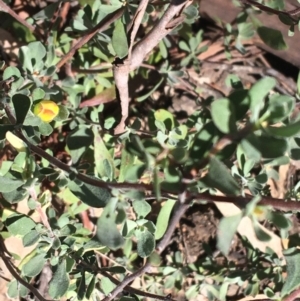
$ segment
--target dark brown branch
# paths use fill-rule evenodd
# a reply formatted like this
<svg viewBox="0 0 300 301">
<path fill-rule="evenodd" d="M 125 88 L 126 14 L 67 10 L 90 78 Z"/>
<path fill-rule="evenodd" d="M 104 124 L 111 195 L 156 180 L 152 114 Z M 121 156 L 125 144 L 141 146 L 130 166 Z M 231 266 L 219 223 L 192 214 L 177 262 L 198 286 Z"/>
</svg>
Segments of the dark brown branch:
<svg viewBox="0 0 300 301">
<path fill-rule="evenodd" d="M 283 11 L 275 9 L 272 8 L 259 3 L 253 0 L 240 0 L 240 2 L 245 4 L 252 5 L 260 9 L 265 12 L 270 13 L 277 15 L 286 15 L 290 17 L 298 15 L 300 12 L 300 7 L 290 11 Z"/>
<path fill-rule="evenodd" d="M 244 196 L 221 196 L 211 195 L 207 193 L 197 193 L 199 194 L 191 193 L 187 193 L 187 197 L 195 200 L 202 201 L 206 201 L 210 203 L 219 202 L 232 203 L 241 208 L 245 208 L 245 207 L 254 197 L 250 195 Z M 260 202 L 258 202 L 258 205 L 265 206 L 269 206 L 276 210 L 287 211 L 300 211 L 300 202 L 269 197 L 263 197 L 262 195 Z"/>
<path fill-rule="evenodd" d="M 97 187 L 109 189 L 132 189 L 142 191 L 152 191 L 153 187 L 151 183 L 149 184 L 139 183 L 141 184 L 129 183 L 119 183 L 105 182 L 98 179 L 92 178 L 78 172 L 75 177 L 83 182 Z M 251 200 L 253 196 L 214 196 L 207 193 L 200 193 L 198 194 L 187 192 L 187 198 L 190 199 L 201 200 L 211 202 L 216 202 L 214 201 L 232 203 L 240 207 L 244 208 Z M 65 164 L 49 154 L 42 149 L 30 143 L 24 136 L 20 130 L 16 132 L 18 136 L 26 143 L 30 150 L 50 162 L 50 164 L 68 173 L 75 172 L 69 165 Z M 259 203 L 261 205 L 272 206 L 274 209 L 286 211 L 290 211 L 295 210 L 300 211 L 300 202 L 295 202 L 295 201 L 279 199 L 268 197 L 263 197 Z M 162 190 L 162 196 L 168 198 L 174 198 L 174 194 L 168 191 Z M 7 116 L 11 116 L 10 121 L 12 122 L 14 117 L 11 113 L 7 105 L 6 110 Z M 224 143 L 224 145 L 227 145 L 227 139 Z M 223 144 L 220 142 L 216 144 L 219 145 Z"/>
</svg>

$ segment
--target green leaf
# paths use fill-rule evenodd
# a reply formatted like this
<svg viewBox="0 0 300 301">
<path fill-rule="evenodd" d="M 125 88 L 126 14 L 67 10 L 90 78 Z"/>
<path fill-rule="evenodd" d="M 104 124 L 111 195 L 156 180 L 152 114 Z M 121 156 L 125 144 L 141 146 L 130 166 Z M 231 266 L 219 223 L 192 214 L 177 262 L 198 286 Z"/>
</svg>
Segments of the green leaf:
<svg viewBox="0 0 300 301">
<path fill-rule="evenodd" d="M 212 119 L 217 128 L 222 132 L 226 134 L 234 132 L 238 129 L 236 127 L 235 112 L 234 107 L 231 102 L 228 98 L 221 98 L 223 99 L 216 100 L 212 102 L 211 107 L 211 111 Z"/>
<path fill-rule="evenodd" d="M 288 295 L 294 291 L 295 289 L 299 288 L 300 282 L 300 252 L 297 248 L 293 248 L 284 251 L 284 255 L 287 267 L 287 277 L 281 291 L 281 296 L 282 298 Z"/>
<path fill-rule="evenodd" d="M 129 182 L 133 183 L 139 180 L 143 174 L 146 168 L 146 165 L 144 164 L 138 164 L 136 165 L 128 165 L 125 171 L 124 179 Z"/>
<path fill-rule="evenodd" d="M 281 32 L 275 29 L 266 27 L 264 26 L 262 26 L 257 29 L 257 32 L 259 36 L 266 45 L 274 49 L 279 50 L 285 50 L 288 48 L 284 40 Z"/>
<path fill-rule="evenodd" d="M 79 186 L 76 182 L 72 181 L 70 181 L 68 185 L 68 187 L 74 195 L 80 199 L 83 202 L 92 207 L 101 208 L 106 206 L 111 197 L 109 190 L 92 185 L 84 183 L 83 184 Z"/>
<path fill-rule="evenodd" d="M 69 134 L 66 140 L 73 162 L 74 165 L 78 164 L 80 159 L 85 152 L 88 148 L 93 142 L 94 138 L 94 135 L 91 129 L 85 126 L 83 126 L 77 128 Z"/>
<path fill-rule="evenodd" d="M 116 226 L 116 216 L 115 209 L 117 200 L 116 200 L 112 198 L 106 206 L 103 211 L 97 222 L 97 236 L 100 242 L 105 246 L 113 250 L 115 250 L 119 248 L 124 244 L 124 240 Z"/>
<path fill-rule="evenodd" d="M 48 123 L 42 121 L 38 126 L 40 134 L 44 136 L 49 136 L 53 131 L 53 130 L 52 126 Z"/>
<path fill-rule="evenodd" d="M 19 78 L 21 77 L 21 73 L 20 73 L 19 69 L 13 66 L 10 66 L 6 68 L 3 73 L 3 79 L 4 81 L 11 78 L 12 77 Z"/>
<path fill-rule="evenodd" d="M 105 144 L 99 133 L 98 129 L 95 127 L 93 128 L 94 138 L 94 158 L 97 171 L 100 177 L 106 177 L 111 180 L 115 179 L 114 178 L 114 163 L 113 159 L 111 155 L 107 149 Z"/>
<path fill-rule="evenodd" d="M 292 112 L 295 106 L 295 100 L 294 98 L 287 95 L 272 95 L 274 96 L 270 97 L 266 113 L 265 114 L 268 118 L 264 119 L 270 123 L 276 123 L 288 117 Z"/>
<path fill-rule="evenodd" d="M 229 195 L 238 195 L 240 194 L 240 190 L 239 186 L 232 176 L 231 175 L 227 167 L 220 161 L 215 157 L 211 157 L 213 158 L 210 158 L 210 163 L 208 175 L 205 178 L 205 182 L 208 182 L 210 186 L 218 189 L 222 192 Z"/>
<path fill-rule="evenodd" d="M 151 211 L 152 208 L 151 207 L 145 200 L 135 200 L 137 201 L 133 201 L 132 205 L 139 218 L 143 218 L 147 216 Z"/>
<path fill-rule="evenodd" d="M 175 200 L 168 199 L 163 205 L 158 215 L 156 224 L 155 239 L 158 240 L 163 237 L 164 234 L 168 226 L 171 213 L 173 208 L 175 204 Z"/>
<path fill-rule="evenodd" d="M 85 279 L 85 272 L 86 271 L 82 270 L 81 275 L 81 279 L 78 281 L 80 281 L 77 291 L 77 299 L 79 300 L 83 300 L 85 296 L 85 291 L 86 287 L 85 282 L 86 282 Z"/>
<path fill-rule="evenodd" d="M 294 22 L 293 18 L 286 14 L 282 13 L 281 12 L 278 16 L 278 17 L 283 24 L 291 26 L 295 23 Z"/>
<path fill-rule="evenodd" d="M 88 287 L 87 287 L 85 296 L 87 300 L 90 300 L 90 298 L 93 292 L 94 292 L 96 281 L 96 276 L 93 276 L 89 284 L 88 283 Z"/>
<path fill-rule="evenodd" d="M 45 97 L 45 92 L 44 90 L 40 88 L 35 88 L 37 89 L 34 89 L 32 93 L 32 97 L 33 101 L 40 100 L 44 99 Z"/>
<path fill-rule="evenodd" d="M 291 222 L 286 216 L 281 213 L 273 211 L 269 213 L 268 218 L 274 225 L 281 229 L 289 229 L 291 226 Z"/>
<path fill-rule="evenodd" d="M 236 232 L 242 218 L 242 213 L 233 216 L 223 217 L 220 222 L 218 227 L 217 240 L 217 246 L 220 251 L 225 255 L 227 255 L 229 251 L 232 244 L 232 240 Z"/>
<path fill-rule="evenodd" d="M 34 257 L 23 266 L 22 271 L 25 276 L 30 277 L 34 277 L 38 275 L 42 270 L 46 262 L 45 254 L 38 254 L 38 255 Z"/>
<path fill-rule="evenodd" d="M 123 148 L 122 151 L 121 158 L 121 162 L 119 174 L 119 182 L 124 182 L 126 178 L 126 174 L 129 168 L 133 166 L 134 160 L 134 156 L 128 152 L 127 152 L 126 148 Z M 139 178 L 138 176 L 135 178 Z"/>
<path fill-rule="evenodd" d="M 287 138 L 292 137 L 296 135 L 300 132 L 300 120 L 294 123 L 286 125 L 288 126 L 274 127 L 266 127 L 265 130 L 267 133 L 273 136 L 278 137 Z"/>
<path fill-rule="evenodd" d="M 298 149 L 291 149 L 291 159 L 296 160 L 300 160 L 300 149 L 296 148 Z"/>
<path fill-rule="evenodd" d="M 23 124 L 24 126 L 23 128 L 25 129 L 25 126 L 32 127 L 34 126 L 38 126 L 42 124 L 43 122 L 39 117 L 34 115 L 32 111 L 29 111 Z"/>
<path fill-rule="evenodd" d="M 59 109 L 59 113 L 58 114 L 54 119 L 54 120 L 59 122 L 61 121 L 65 121 L 67 119 L 69 115 L 69 110 L 65 107 L 67 106 L 62 105 L 58 105 Z"/>
<path fill-rule="evenodd" d="M 56 299 L 61 298 L 67 292 L 69 285 L 69 279 L 68 275 L 66 271 L 66 262 L 67 261 L 63 260 L 56 266 L 56 270 L 55 270 L 52 278 L 49 284 L 49 294 L 51 298 Z"/>
<path fill-rule="evenodd" d="M 143 230 L 137 229 L 135 232 L 135 234 L 137 238 L 137 251 L 139 256 L 143 258 L 150 256 L 153 251 L 155 247 L 155 240 L 153 234 L 146 229 L 144 228 Z"/>
<path fill-rule="evenodd" d="M 29 97 L 23 94 L 15 94 L 14 96 L 13 94 L 12 101 L 14 106 L 16 117 L 16 123 L 19 124 L 23 124 L 23 123 L 28 112 L 31 106 L 31 101 Z"/>
<path fill-rule="evenodd" d="M 34 244 L 38 241 L 40 237 L 39 233 L 35 230 L 32 230 L 26 234 L 23 238 L 22 240 L 24 248 L 25 247 L 26 247 L 30 246 Z"/>
<path fill-rule="evenodd" d="M 115 23 L 115 27 L 113 31 L 112 41 L 112 45 L 114 50 L 119 58 L 124 58 L 128 53 L 128 43 L 126 30 L 124 24 L 123 24 L 121 19 L 118 19 Z"/>
<path fill-rule="evenodd" d="M 28 194 L 28 192 L 24 189 L 20 187 L 15 190 L 10 192 L 2 192 L 2 194 L 3 198 L 11 204 L 17 203 L 25 199 L 25 198 Z"/>
<path fill-rule="evenodd" d="M 105 277 L 104 276 L 101 280 L 101 284 L 100 285 L 103 292 L 106 296 L 110 294 L 109 293 L 113 291 L 113 290 L 116 286 L 109 278 Z"/>
<path fill-rule="evenodd" d="M 14 279 L 14 280 L 11 281 L 8 286 L 8 291 L 7 293 L 10 298 L 16 298 L 20 296 L 21 297 L 26 298 L 28 295 L 28 289 Z"/>
<path fill-rule="evenodd" d="M 250 97 L 250 109 L 252 114 L 251 117 L 251 121 L 255 123 L 258 119 L 260 111 L 264 105 L 264 99 L 275 86 L 276 84 L 276 80 L 270 77 L 265 77 L 254 84 L 251 88 L 248 93 L 249 99 Z"/>
<path fill-rule="evenodd" d="M 43 65 L 43 58 L 44 58 L 46 54 L 46 50 L 43 44 L 39 41 L 33 41 L 35 42 L 31 42 L 28 46 L 29 52 L 30 52 L 31 60 L 33 66 L 36 71 L 40 71 L 42 69 Z"/>
<path fill-rule="evenodd" d="M 198 134 L 196 135 L 194 143 L 192 146 L 190 153 L 190 157 L 196 162 L 197 162 L 201 161 L 206 154 L 208 152 L 209 152 L 214 143 L 218 138 L 219 137 L 219 133 L 216 127 L 213 122 L 207 122 L 202 128 Z"/>
<path fill-rule="evenodd" d="M 155 110 L 154 116 L 156 121 L 163 123 L 166 129 L 170 131 L 171 130 L 175 127 L 175 120 L 173 115 L 168 111 L 164 109 L 160 109 L 156 111 Z"/>
<path fill-rule="evenodd" d="M 243 90 L 241 89 L 239 90 L 234 90 L 228 97 L 229 100 L 232 105 L 234 106 L 235 110 L 234 109 L 235 113 L 236 119 L 239 120 L 243 118 L 249 109 L 250 103 L 250 99 L 247 90 Z"/>
<path fill-rule="evenodd" d="M 7 218 L 5 222 L 9 232 L 13 235 L 16 236 L 23 236 L 30 232 L 36 225 L 34 221 L 32 219 L 25 215 L 21 214 L 12 214 Z"/>
<path fill-rule="evenodd" d="M 262 241 L 266 242 L 271 240 L 271 236 L 263 230 L 262 226 L 261 226 L 257 220 L 253 220 L 253 225 L 254 231 L 256 235 L 257 238 L 261 241 Z"/>
<path fill-rule="evenodd" d="M 288 144 L 286 140 L 268 136 L 265 135 L 257 136 L 255 134 L 251 134 L 241 141 L 241 145 L 248 159 L 252 159 L 258 161 L 260 157 L 267 158 L 277 158 L 283 156 L 287 150 Z"/>
</svg>

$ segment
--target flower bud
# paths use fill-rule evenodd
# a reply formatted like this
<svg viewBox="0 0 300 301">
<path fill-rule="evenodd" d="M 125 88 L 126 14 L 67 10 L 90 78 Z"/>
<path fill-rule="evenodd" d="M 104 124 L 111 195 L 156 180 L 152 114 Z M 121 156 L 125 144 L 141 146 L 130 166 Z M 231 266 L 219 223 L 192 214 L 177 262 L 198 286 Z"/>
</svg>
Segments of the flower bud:
<svg viewBox="0 0 300 301">
<path fill-rule="evenodd" d="M 42 101 L 35 105 L 33 113 L 40 118 L 43 121 L 47 123 L 49 123 L 58 115 L 59 111 L 59 106 L 54 102 L 50 100 L 42 100 Z"/>
</svg>

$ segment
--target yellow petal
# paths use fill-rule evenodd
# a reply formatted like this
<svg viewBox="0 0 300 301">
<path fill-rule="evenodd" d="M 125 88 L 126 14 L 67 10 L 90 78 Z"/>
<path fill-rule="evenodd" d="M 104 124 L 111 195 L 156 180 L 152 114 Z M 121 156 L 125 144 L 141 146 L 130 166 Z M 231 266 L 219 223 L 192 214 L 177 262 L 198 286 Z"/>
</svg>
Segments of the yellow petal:
<svg viewBox="0 0 300 301">
<path fill-rule="evenodd" d="M 58 115 L 59 111 L 59 106 L 54 102 L 50 100 L 43 100 L 36 105 L 35 104 L 34 110 L 34 114 L 39 117 L 42 121 L 49 123 L 50 122 Z"/>
<path fill-rule="evenodd" d="M 9 143 L 19 152 L 26 152 L 27 150 L 27 146 L 25 142 L 11 132 L 9 131 L 7 131 L 6 134 L 6 138 Z"/>
</svg>

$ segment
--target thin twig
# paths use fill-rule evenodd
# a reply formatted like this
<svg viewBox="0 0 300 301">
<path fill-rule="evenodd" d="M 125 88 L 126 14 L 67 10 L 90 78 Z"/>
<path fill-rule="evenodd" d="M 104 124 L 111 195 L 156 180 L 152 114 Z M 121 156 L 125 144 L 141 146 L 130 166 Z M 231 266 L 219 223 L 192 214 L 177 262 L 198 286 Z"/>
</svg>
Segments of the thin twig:
<svg viewBox="0 0 300 301">
<path fill-rule="evenodd" d="M 156 249 L 157 253 L 160 254 L 163 252 L 170 242 L 173 233 L 175 229 L 181 218 L 189 207 L 188 200 L 190 200 L 186 198 L 187 194 L 185 188 L 180 194 L 179 192 L 178 199 L 176 205 L 173 210 L 173 214 L 167 229 L 161 241 L 157 244 Z M 111 301 L 120 293 L 132 282 L 138 277 L 142 275 L 152 268 L 149 259 L 148 259 L 144 266 L 139 269 L 134 273 L 125 277 L 121 283 L 108 295 L 101 301 Z M 164 297 L 163 301 L 164 300 L 176 301 L 168 297 Z"/>
<path fill-rule="evenodd" d="M 132 189 L 142 191 L 152 191 L 153 187 L 152 183 L 148 184 L 140 183 L 137 184 L 133 183 L 121 183 L 105 182 L 98 179 L 92 178 L 80 173 L 75 174 L 76 178 L 84 183 L 92 185 L 96 187 L 111 189 L 116 188 L 114 189 L 127 190 Z M 195 193 L 187 192 L 187 198 L 191 199 L 200 200 L 211 202 L 227 202 L 232 203 L 240 207 L 244 207 L 251 201 L 252 197 L 250 196 L 242 197 L 244 196 L 215 196 L 205 193 Z M 65 164 L 49 154 L 39 147 L 32 144 L 28 141 L 20 130 L 15 133 L 26 143 L 30 150 L 45 159 L 49 161 L 50 164 L 68 173 L 75 172 L 69 165 Z M 295 210 L 300 211 L 300 202 L 293 201 L 268 197 L 263 197 L 259 203 L 261 205 L 272 206 L 274 209 L 288 211 Z M 227 137 L 223 137 L 215 146 L 213 149 L 213 154 L 221 150 L 221 145 L 226 146 L 232 138 Z M 13 120 L 15 119 L 14 115 L 10 111 L 8 105 L 5 108 L 6 113 L 9 118 L 11 123 L 14 124 Z M 163 197 L 173 199 L 174 197 L 174 193 L 164 190 L 162 190 Z M 244 133 L 247 133 L 246 129 Z M 224 144 L 222 141 L 224 138 Z"/>
<path fill-rule="evenodd" d="M 110 274 L 97 266 L 93 265 L 89 265 L 89 264 L 83 261 L 82 261 L 78 264 L 89 270 L 91 270 L 96 273 L 98 273 L 110 279 L 115 285 L 118 285 L 122 282 L 115 278 Z M 166 299 L 165 296 L 158 295 L 142 291 L 138 289 L 134 288 L 129 285 L 126 285 L 123 290 L 131 294 L 135 294 L 141 296 L 153 299 L 161 300 L 165 300 Z"/>
<path fill-rule="evenodd" d="M 130 61 L 135 38 L 136 38 L 137 33 L 140 26 L 141 22 L 146 10 L 149 0 L 141 0 L 135 14 L 130 23 L 128 27 L 129 27 L 129 32 L 128 32 L 130 37 L 129 40 L 130 43 L 128 51 L 128 60 Z"/>
<path fill-rule="evenodd" d="M 300 7 L 290 11 L 283 11 L 271 8 L 253 0 L 240 0 L 240 2 L 245 4 L 252 5 L 260 9 L 265 12 L 271 13 L 277 15 L 286 15 L 290 17 L 298 15 L 300 12 Z"/>
<path fill-rule="evenodd" d="M 105 30 L 115 21 L 121 17 L 126 7 L 122 7 L 117 10 L 110 14 L 109 14 L 103 19 L 93 28 L 75 44 L 70 50 L 56 65 L 56 70 L 59 70 L 67 61 L 73 57 L 76 51 L 84 45 L 92 38 L 96 35 L 95 34 L 99 33 Z"/>
<path fill-rule="evenodd" d="M 183 21 L 184 17 L 182 14 L 183 9 L 191 3 L 191 0 L 172 0 L 169 6 L 162 17 L 154 26 L 146 36 L 134 45 L 131 52 L 131 48 L 133 44 L 132 35 L 130 38 L 130 52 L 127 58 L 123 59 L 116 59 L 114 63 L 113 72 L 116 85 L 116 92 L 117 98 L 120 102 L 122 115 L 121 120 L 115 129 L 115 134 L 120 134 L 125 131 L 126 121 L 128 117 L 129 105 L 129 96 L 128 83 L 129 73 L 139 67 L 142 63 L 147 54 L 151 52 L 163 38 L 167 35 Z M 140 23 L 140 18 L 141 18 L 146 0 L 143 0 L 141 12 L 133 21 L 133 24 L 136 20 L 138 26 L 133 25 L 133 35 Z"/>
<path fill-rule="evenodd" d="M 0 256 L 2 259 L 6 267 L 11 274 L 16 280 L 30 291 L 32 292 L 35 297 L 41 301 L 52 301 L 54 300 L 49 300 L 44 298 L 41 294 L 35 287 L 31 285 L 20 276 L 16 270 L 16 269 L 14 266 L 7 257 L 6 255 L 4 242 L 2 237 L 0 234 Z"/>
<path fill-rule="evenodd" d="M 39 37 L 40 38 L 42 38 L 39 32 L 38 32 L 36 27 L 30 24 L 25 20 L 23 19 L 10 8 L 7 4 L 2 1 L 4 0 L 0 0 L 0 11 L 7 13 L 16 20 L 24 26 L 32 33 Z"/>
<path fill-rule="evenodd" d="M 178 195 L 178 200 L 175 205 L 173 210 L 173 214 L 171 218 L 167 229 L 163 237 L 157 245 L 156 248 L 158 252 L 158 254 L 161 254 L 165 249 L 169 243 L 172 235 L 174 232 L 181 218 L 189 207 L 191 205 L 190 204 L 186 202 L 186 198 L 187 194 L 186 191 L 184 191 Z"/>
</svg>

